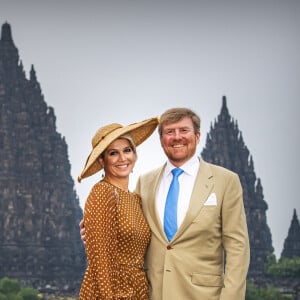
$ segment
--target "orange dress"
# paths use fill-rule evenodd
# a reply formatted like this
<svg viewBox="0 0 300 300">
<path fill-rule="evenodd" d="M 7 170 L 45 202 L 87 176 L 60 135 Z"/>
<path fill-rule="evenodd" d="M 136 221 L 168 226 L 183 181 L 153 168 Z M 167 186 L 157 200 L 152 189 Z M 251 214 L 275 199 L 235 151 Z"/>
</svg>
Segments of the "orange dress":
<svg viewBox="0 0 300 300">
<path fill-rule="evenodd" d="M 109 183 L 104 181 L 99 181 L 92 189 L 85 204 L 84 213 L 84 218 L 86 241 L 86 250 L 88 266 L 81 286 L 79 300 L 125 299 L 138 300 L 148 300 L 148 283 L 145 273 L 143 269 L 145 252 L 150 241 L 151 234 L 150 229 L 143 216 L 140 197 L 136 194 L 122 190 Z"/>
</svg>

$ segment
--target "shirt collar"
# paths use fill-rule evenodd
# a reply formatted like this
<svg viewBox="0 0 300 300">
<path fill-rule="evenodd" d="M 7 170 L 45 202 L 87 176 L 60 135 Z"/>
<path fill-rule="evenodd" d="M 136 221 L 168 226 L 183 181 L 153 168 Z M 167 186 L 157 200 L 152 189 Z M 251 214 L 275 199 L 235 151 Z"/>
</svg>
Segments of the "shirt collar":
<svg viewBox="0 0 300 300">
<path fill-rule="evenodd" d="M 184 173 L 194 176 L 197 172 L 199 168 L 200 164 L 200 160 L 199 156 L 195 153 L 193 157 L 191 158 L 179 168 L 185 171 L 184 172 Z M 174 168 L 176 168 L 168 159 L 167 164 L 165 170 L 165 174 L 168 176 Z"/>
</svg>

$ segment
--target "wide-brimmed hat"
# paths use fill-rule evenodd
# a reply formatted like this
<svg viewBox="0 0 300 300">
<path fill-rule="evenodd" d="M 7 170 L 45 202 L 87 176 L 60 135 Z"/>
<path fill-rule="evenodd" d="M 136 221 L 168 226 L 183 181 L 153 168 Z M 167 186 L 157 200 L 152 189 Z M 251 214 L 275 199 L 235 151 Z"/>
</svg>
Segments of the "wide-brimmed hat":
<svg viewBox="0 0 300 300">
<path fill-rule="evenodd" d="M 133 123 L 129 125 L 125 126 L 117 123 L 113 123 L 105 126 L 98 129 L 94 136 L 92 140 L 92 150 L 87 159 L 83 170 L 78 177 L 78 183 L 82 179 L 90 176 L 101 170 L 102 166 L 99 162 L 98 158 L 109 145 L 115 140 L 121 136 L 125 134 L 130 134 L 134 142 L 135 146 L 139 145 L 147 139 L 153 132 L 157 126 L 159 121 L 159 117 L 154 117 L 137 123 Z"/>
</svg>

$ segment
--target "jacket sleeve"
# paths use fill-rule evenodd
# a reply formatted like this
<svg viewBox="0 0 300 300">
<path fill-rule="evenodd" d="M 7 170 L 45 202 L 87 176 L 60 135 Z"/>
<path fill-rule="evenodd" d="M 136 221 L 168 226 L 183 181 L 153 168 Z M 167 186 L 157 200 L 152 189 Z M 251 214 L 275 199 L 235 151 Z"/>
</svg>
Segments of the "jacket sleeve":
<svg viewBox="0 0 300 300">
<path fill-rule="evenodd" d="M 225 266 L 224 287 L 221 293 L 220 300 L 245 300 L 246 284 L 246 280 L 250 259 L 250 251 L 248 233 L 245 213 L 243 199 L 243 193 L 240 181 L 237 174 L 234 174 L 228 178 L 228 183 L 225 189 L 222 207 L 222 234 L 223 244 L 226 255 Z"/>
<path fill-rule="evenodd" d="M 95 185 L 91 191 L 85 204 L 84 217 L 84 221 L 86 233 L 86 251 L 89 271 L 91 275 L 97 299 L 112 299 L 115 294 L 117 273 L 117 267 L 115 263 L 116 259 L 117 235 L 116 229 L 117 215 L 117 209 L 114 195 L 106 190 L 101 190 L 100 185 Z"/>
<path fill-rule="evenodd" d="M 141 195 L 141 176 L 139 176 L 136 184 L 134 192 L 139 195 Z"/>
</svg>

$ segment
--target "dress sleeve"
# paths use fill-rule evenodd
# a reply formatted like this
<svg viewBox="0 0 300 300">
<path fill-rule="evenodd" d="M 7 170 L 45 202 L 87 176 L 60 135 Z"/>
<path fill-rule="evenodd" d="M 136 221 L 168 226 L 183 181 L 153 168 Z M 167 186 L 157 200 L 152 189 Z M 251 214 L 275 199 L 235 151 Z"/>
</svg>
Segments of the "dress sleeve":
<svg viewBox="0 0 300 300">
<path fill-rule="evenodd" d="M 89 271 L 91 274 L 95 292 L 100 299 L 113 299 L 115 292 L 117 272 L 116 262 L 117 238 L 117 209 L 116 200 L 113 193 L 99 184 L 96 184 L 91 191 L 85 205 L 84 216 L 84 220 L 86 235 L 86 251 Z"/>
</svg>

